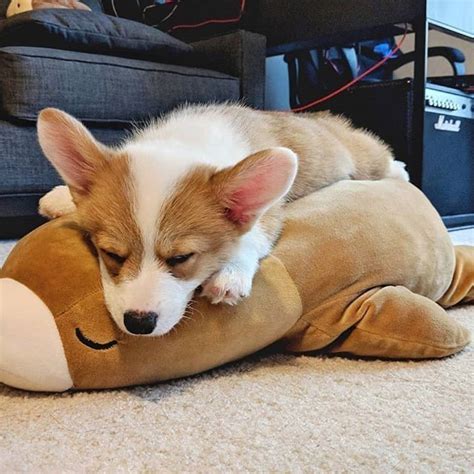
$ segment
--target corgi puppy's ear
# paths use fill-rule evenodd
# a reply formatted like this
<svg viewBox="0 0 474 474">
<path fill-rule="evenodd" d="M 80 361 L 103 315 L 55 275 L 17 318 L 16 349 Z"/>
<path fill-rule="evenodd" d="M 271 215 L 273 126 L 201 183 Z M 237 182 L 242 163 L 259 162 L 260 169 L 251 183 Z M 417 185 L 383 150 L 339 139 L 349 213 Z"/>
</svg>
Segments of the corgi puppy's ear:
<svg viewBox="0 0 474 474">
<path fill-rule="evenodd" d="M 54 108 L 46 108 L 39 114 L 37 126 L 39 143 L 45 155 L 52 164 L 69 187 L 74 197 L 80 197 L 88 192 L 93 181 L 94 175 L 99 167 L 104 164 L 107 154 L 111 151 L 104 145 L 96 141 L 82 123 L 66 113 Z"/>
<path fill-rule="evenodd" d="M 213 185 L 220 201 L 225 208 L 227 217 L 244 231 L 249 229 L 258 217 L 262 214 L 277 201 L 286 195 L 290 189 L 296 176 L 298 164 L 296 154 L 287 148 L 278 147 L 264 150 L 249 156 L 234 166 L 217 172 L 212 178 Z"/>
</svg>

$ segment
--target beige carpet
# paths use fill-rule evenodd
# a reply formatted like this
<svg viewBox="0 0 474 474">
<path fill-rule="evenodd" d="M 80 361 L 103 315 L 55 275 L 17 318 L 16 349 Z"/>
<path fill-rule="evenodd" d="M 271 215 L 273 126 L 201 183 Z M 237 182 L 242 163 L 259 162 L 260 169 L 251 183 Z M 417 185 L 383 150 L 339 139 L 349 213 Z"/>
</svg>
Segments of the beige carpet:
<svg viewBox="0 0 474 474">
<path fill-rule="evenodd" d="M 316 472 L 360 473 L 434 473 L 474 472 L 474 412 L 473 373 L 474 350 L 472 345 L 459 355 L 440 361 L 408 362 L 368 361 L 333 358 L 297 357 L 280 355 L 255 357 L 200 376 L 164 384 L 130 389 L 57 395 L 30 394 L 0 386 L 0 472 L 62 473 L 133 472 L 185 473 L 270 472 L 308 473 Z M 474 331 L 474 306 L 452 310 L 451 315 Z"/>
</svg>

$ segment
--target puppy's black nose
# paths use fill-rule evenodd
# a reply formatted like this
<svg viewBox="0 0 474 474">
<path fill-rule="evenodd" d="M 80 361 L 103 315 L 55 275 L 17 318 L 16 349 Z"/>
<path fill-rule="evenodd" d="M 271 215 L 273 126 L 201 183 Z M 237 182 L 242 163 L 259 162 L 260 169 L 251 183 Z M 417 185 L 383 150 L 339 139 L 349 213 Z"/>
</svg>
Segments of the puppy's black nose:
<svg viewBox="0 0 474 474">
<path fill-rule="evenodd" d="M 134 311 L 128 311 L 124 313 L 124 322 L 125 326 L 130 333 L 135 334 L 148 334 L 152 333 L 155 328 L 158 317 L 156 313 L 152 312 Z"/>
</svg>

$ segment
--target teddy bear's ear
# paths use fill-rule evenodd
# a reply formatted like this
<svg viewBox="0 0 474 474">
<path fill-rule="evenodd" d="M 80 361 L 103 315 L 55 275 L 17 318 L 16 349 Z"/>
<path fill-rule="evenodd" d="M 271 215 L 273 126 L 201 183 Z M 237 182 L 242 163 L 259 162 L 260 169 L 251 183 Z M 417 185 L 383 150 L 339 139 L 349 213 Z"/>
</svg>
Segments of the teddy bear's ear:
<svg viewBox="0 0 474 474">
<path fill-rule="evenodd" d="M 74 194 L 74 192 L 81 194 L 87 193 L 99 166 L 103 163 L 106 158 L 107 154 L 111 152 L 107 147 L 97 141 L 81 122 L 64 112 L 53 108 L 46 108 L 39 114 L 37 126 L 39 143 L 44 153 Z"/>
<path fill-rule="evenodd" d="M 32 10 L 39 9 L 53 8 L 72 9 L 76 9 L 88 11 L 92 9 L 85 4 L 77 0 L 27 0 L 32 6 Z"/>
<path fill-rule="evenodd" d="M 72 8 L 87 11 L 91 11 L 91 8 L 85 4 L 79 1 L 75 0 L 70 0 L 69 3 L 71 7 Z"/>
<path fill-rule="evenodd" d="M 6 17 L 8 18 L 14 15 L 28 11 L 32 10 L 32 0 L 12 0 L 9 5 L 6 12 Z"/>
</svg>

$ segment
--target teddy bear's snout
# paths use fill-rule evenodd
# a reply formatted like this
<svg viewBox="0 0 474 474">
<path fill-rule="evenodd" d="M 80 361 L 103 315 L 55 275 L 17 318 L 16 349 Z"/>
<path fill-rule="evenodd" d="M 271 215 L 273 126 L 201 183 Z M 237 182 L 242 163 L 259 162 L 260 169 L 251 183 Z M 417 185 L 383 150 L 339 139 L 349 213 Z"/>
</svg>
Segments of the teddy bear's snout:
<svg viewBox="0 0 474 474">
<path fill-rule="evenodd" d="M 60 336 L 53 314 L 41 299 L 31 290 L 19 282 L 9 278 L 0 278 L 0 330 L 2 337 L 2 342 L 0 346 L 0 382 L 20 389 L 40 391 L 64 391 L 70 389 L 73 385 Z"/>
</svg>

